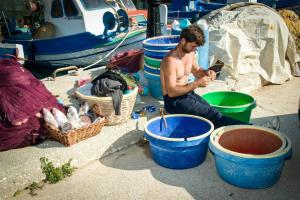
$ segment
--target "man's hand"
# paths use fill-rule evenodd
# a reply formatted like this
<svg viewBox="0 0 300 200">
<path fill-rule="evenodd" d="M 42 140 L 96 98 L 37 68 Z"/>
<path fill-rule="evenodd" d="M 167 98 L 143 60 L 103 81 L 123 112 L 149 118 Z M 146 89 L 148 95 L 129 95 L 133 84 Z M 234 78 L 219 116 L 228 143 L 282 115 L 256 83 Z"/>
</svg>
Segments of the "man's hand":
<svg viewBox="0 0 300 200">
<path fill-rule="evenodd" d="M 216 79 L 216 74 L 213 70 L 210 70 L 206 71 L 206 76 L 209 76 L 212 81 Z"/>
<path fill-rule="evenodd" d="M 206 87 L 209 83 L 211 81 L 211 77 L 209 76 L 204 76 L 202 77 L 201 77 L 194 81 L 194 82 L 198 88 L 199 87 L 202 86 L 202 87 Z"/>
</svg>

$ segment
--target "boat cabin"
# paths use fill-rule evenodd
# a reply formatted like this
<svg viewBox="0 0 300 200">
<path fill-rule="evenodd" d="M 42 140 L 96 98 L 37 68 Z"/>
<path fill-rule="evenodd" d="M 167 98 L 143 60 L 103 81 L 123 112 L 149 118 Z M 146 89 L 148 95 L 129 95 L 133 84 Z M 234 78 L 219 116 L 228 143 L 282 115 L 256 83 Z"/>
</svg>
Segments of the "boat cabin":
<svg viewBox="0 0 300 200">
<path fill-rule="evenodd" d="M 0 9 L 2 30 L 5 30 L 3 35 L 7 37 L 18 39 L 30 39 L 31 35 L 33 39 L 42 39 L 66 36 L 71 35 L 88 32 L 96 36 L 101 36 L 105 37 L 118 32 L 122 32 L 127 30 L 129 25 L 129 20 L 126 5 L 120 0 L 110 1 L 112 0 L 41 0 L 43 1 L 30 0 L 22 1 L 18 0 L 1 0 L 1 4 Z M 24 5 L 20 5 L 23 1 Z M 135 6 L 132 2 L 131 6 Z"/>
</svg>

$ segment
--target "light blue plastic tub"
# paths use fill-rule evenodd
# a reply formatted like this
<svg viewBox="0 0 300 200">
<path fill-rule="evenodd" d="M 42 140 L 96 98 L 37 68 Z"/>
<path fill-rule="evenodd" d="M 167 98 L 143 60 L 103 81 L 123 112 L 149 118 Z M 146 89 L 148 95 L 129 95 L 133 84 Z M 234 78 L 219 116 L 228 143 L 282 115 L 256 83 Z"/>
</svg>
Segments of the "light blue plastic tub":
<svg viewBox="0 0 300 200">
<path fill-rule="evenodd" d="M 208 120 L 197 116 L 189 115 L 175 114 L 177 115 L 169 115 L 165 116 L 167 127 L 165 127 L 164 123 L 161 117 L 157 117 L 152 119 L 146 123 L 145 128 L 145 138 L 149 141 L 152 157 L 156 163 L 164 167 L 175 169 L 185 169 L 195 167 L 202 163 L 205 160 L 207 152 L 210 132 L 211 133 L 214 128 L 212 123 Z"/>
<path fill-rule="evenodd" d="M 266 188 L 275 184 L 279 179 L 286 159 L 290 158 L 292 153 L 291 142 L 286 136 L 276 131 L 266 128 L 247 125 L 238 125 L 232 126 L 222 127 L 213 131 L 210 138 L 209 147 L 214 156 L 216 168 L 219 175 L 222 179 L 229 183 L 239 187 L 252 189 L 257 188 Z M 279 139 L 282 141 L 282 145 L 274 146 L 275 141 Z M 256 134 L 251 136 L 250 137 L 246 136 L 249 134 Z M 259 146 L 255 140 L 261 143 Z M 237 137 L 238 133 L 241 136 Z M 263 138 L 258 136 L 260 134 Z M 253 152 L 251 153 L 244 153 L 246 152 Z M 220 138 L 224 136 L 221 140 Z"/>
<path fill-rule="evenodd" d="M 145 77 L 147 78 L 148 82 L 148 84 L 149 90 L 152 96 L 160 100 L 163 100 L 163 98 L 161 84 L 160 75 L 154 74 L 147 71 L 145 71 Z"/>
</svg>

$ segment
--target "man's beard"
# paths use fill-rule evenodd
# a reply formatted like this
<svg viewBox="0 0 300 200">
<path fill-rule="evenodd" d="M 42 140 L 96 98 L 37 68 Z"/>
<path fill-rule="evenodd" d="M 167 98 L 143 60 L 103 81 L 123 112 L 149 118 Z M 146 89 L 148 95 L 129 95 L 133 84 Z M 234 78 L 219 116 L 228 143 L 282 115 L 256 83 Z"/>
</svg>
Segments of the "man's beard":
<svg viewBox="0 0 300 200">
<path fill-rule="evenodd" d="M 183 46 L 182 47 L 182 51 L 185 53 L 191 53 L 192 51 L 187 49 L 185 45 Z"/>
<path fill-rule="evenodd" d="M 190 51 L 184 46 L 183 45 L 182 50 L 184 53 L 190 53 Z"/>
</svg>

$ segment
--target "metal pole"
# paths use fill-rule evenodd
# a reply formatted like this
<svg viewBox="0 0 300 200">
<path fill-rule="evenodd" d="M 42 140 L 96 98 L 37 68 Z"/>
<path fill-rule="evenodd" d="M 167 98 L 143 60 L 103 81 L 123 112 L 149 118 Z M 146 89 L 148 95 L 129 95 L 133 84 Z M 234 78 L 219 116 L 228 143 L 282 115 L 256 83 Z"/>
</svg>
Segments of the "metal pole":
<svg viewBox="0 0 300 200">
<path fill-rule="evenodd" d="M 2 15 L 4 19 L 5 24 L 8 31 L 9 36 L 11 39 L 11 35 L 7 21 L 4 13 L 2 9 L 1 12 L 2 10 Z"/>
<path fill-rule="evenodd" d="M 159 10 L 159 5 L 163 2 L 160 0 L 148 0 L 148 6 L 149 4 L 148 11 L 147 28 L 147 38 L 159 35 L 161 35 L 160 17 Z"/>
</svg>

